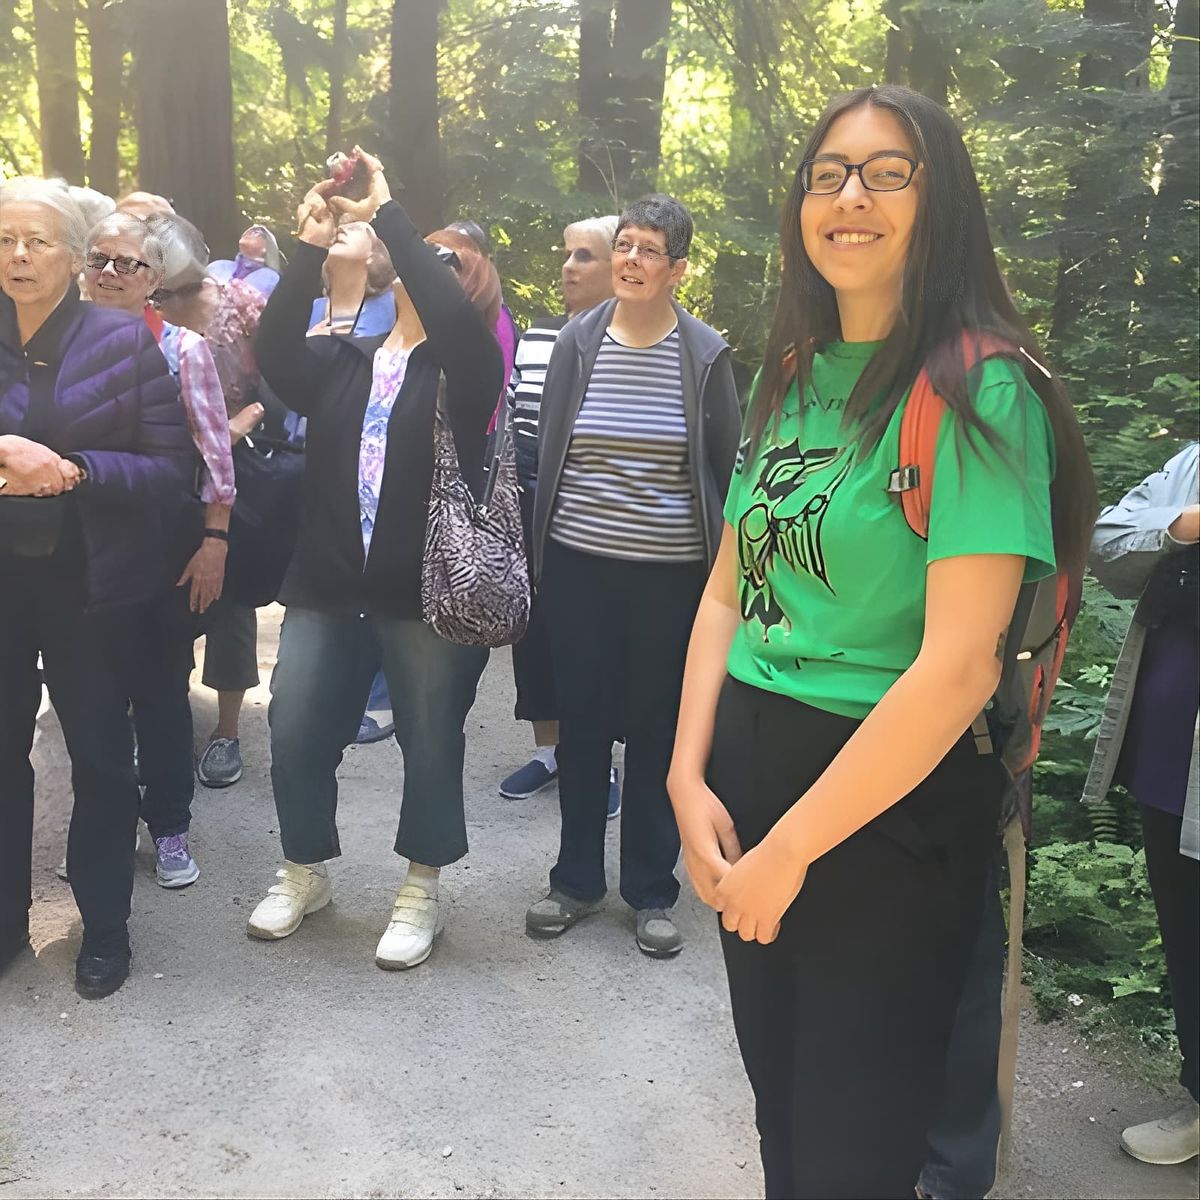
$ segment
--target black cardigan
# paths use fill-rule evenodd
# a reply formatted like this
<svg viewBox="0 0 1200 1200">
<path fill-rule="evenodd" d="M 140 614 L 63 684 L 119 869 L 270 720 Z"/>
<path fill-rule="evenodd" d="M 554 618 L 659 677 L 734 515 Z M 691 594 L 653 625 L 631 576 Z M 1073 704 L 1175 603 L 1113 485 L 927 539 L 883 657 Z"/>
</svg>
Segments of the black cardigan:
<svg viewBox="0 0 1200 1200">
<path fill-rule="evenodd" d="M 486 432 L 502 386 L 503 360 L 499 344 L 447 265 L 423 239 L 402 208 L 394 200 L 381 207 L 373 222 L 423 324 L 428 339 L 414 350 L 389 420 L 383 483 L 369 556 L 364 560 L 358 497 L 358 466 L 361 431 L 372 382 L 373 356 L 386 337 L 306 337 L 312 302 L 320 293 L 324 250 L 301 242 L 262 314 L 256 346 L 258 366 L 269 386 L 288 406 L 308 419 L 301 525 L 297 546 L 280 595 L 281 603 L 338 615 L 375 614 L 406 618 L 420 618 L 420 582 L 433 464 L 433 426 L 440 370 L 446 376 L 446 409 L 465 479 L 476 493 L 482 485 Z"/>
</svg>

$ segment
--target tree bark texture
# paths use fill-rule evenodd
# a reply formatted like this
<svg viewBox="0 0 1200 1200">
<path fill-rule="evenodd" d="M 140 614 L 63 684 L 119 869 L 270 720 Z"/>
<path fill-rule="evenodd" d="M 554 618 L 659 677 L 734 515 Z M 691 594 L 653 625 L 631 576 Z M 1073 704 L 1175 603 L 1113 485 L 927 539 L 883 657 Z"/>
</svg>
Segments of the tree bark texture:
<svg viewBox="0 0 1200 1200">
<path fill-rule="evenodd" d="M 1149 189 L 1136 183 L 1132 194 L 1128 181 L 1141 179 L 1140 163 L 1126 177 L 1113 179 L 1110 154 L 1100 152 L 1083 155 L 1070 174 L 1052 323 L 1052 337 L 1061 339 L 1100 302 L 1112 311 L 1118 293 L 1133 287 L 1134 261 L 1142 243 L 1135 231 L 1145 220 Z M 1148 66 L 1153 28 L 1154 0 L 1085 0 L 1083 17 L 1093 24 L 1096 47 L 1081 58 L 1079 69 L 1081 135 L 1088 139 L 1116 136 L 1120 131 L 1120 110 L 1112 104 L 1112 94 L 1143 92 L 1148 88 Z M 1129 132 L 1134 146 L 1143 140 L 1137 128 Z"/>
<path fill-rule="evenodd" d="M 439 19 L 444 0 L 395 0 L 392 13 L 391 78 L 389 101 L 390 162 L 392 190 L 419 229 L 427 233 L 443 226 L 444 194 L 443 151 L 438 124 L 438 57 Z"/>
<path fill-rule="evenodd" d="M 43 175 L 64 177 L 71 184 L 82 184 L 84 180 L 84 157 L 81 141 L 78 99 L 79 95 L 75 43 L 75 0 L 34 0 L 33 7 Z"/>
<path fill-rule="evenodd" d="M 87 25 L 90 47 L 92 85 L 91 92 L 91 134 L 88 157 L 88 183 L 92 188 L 112 196 L 117 195 L 119 170 L 119 136 L 121 128 L 124 43 L 120 21 L 120 8 L 103 0 L 87 0 L 85 19 Z"/>
<path fill-rule="evenodd" d="M 348 0 L 333 0 L 333 12 L 334 22 L 330 56 L 329 81 L 329 106 L 326 128 L 326 156 L 347 148 L 342 146 L 342 129 L 344 121 L 346 59 L 348 53 L 347 34 Z"/>
<path fill-rule="evenodd" d="M 579 187 L 595 194 L 609 196 L 614 207 L 655 188 L 661 157 L 661 120 L 666 68 L 666 39 L 671 19 L 671 0 L 592 0 L 580 0 L 580 115 L 590 127 L 580 148 Z"/>
<path fill-rule="evenodd" d="M 194 223 L 204 233 L 214 257 L 233 254 L 239 233 L 235 186 L 230 49 L 226 0 L 137 0 L 132 15 L 138 143 L 138 179 L 142 189 L 169 197 L 179 213 Z"/>
</svg>

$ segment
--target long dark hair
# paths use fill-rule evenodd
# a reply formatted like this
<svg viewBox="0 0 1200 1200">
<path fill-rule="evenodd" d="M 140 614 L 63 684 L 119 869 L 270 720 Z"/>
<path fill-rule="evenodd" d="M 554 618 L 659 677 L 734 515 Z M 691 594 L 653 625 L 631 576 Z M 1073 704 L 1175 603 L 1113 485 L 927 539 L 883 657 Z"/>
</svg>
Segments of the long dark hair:
<svg viewBox="0 0 1200 1200">
<path fill-rule="evenodd" d="M 887 85 L 858 89 L 833 101 L 821 116 L 803 152 L 802 161 L 816 155 L 834 120 L 866 104 L 892 113 L 907 130 L 921 166 L 916 220 L 904 275 L 900 310 L 893 328 L 871 360 L 847 402 L 844 420 L 867 450 L 876 445 L 923 366 L 969 443 L 975 433 L 992 442 L 994 437 L 978 415 L 968 397 L 962 335 L 992 335 L 1020 348 L 1044 370 L 1030 367 L 1025 374 L 1045 407 L 1055 440 L 1057 466 L 1051 492 L 1055 546 L 1060 565 L 1082 573 L 1098 503 L 1091 467 L 1074 409 L 1014 305 L 995 258 L 980 189 L 963 139 L 946 110 L 928 98 L 905 87 Z M 798 170 L 785 204 L 782 229 L 783 279 L 750 420 L 751 442 L 757 445 L 768 426 L 778 423 L 786 390 L 784 358 L 793 346 L 800 389 L 810 381 L 813 354 L 842 335 L 834 288 L 817 272 L 805 249 L 799 219 L 805 196 Z"/>
</svg>

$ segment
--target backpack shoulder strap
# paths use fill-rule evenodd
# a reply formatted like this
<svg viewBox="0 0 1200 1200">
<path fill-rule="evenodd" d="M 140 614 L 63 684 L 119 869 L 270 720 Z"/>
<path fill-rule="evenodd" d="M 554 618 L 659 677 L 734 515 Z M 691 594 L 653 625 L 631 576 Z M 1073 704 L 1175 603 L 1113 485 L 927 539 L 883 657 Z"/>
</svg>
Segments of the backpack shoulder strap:
<svg viewBox="0 0 1200 1200">
<path fill-rule="evenodd" d="M 923 367 L 915 381 L 902 415 L 899 442 L 898 463 L 889 480 L 888 492 L 899 496 L 906 520 L 913 532 L 923 539 L 928 538 L 935 469 L 937 442 L 946 408 L 945 400 L 935 391 L 927 370 Z M 1020 351 L 1010 343 L 991 335 L 963 331 L 961 344 L 967 371 L 985 359 L 997 356 L 1014 356 Z"/>
</svg>

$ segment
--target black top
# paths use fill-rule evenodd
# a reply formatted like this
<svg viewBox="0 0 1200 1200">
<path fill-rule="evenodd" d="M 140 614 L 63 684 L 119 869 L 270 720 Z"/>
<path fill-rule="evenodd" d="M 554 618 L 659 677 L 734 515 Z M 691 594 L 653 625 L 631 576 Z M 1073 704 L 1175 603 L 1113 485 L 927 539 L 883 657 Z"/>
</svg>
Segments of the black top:
<svg viewBox="0 0 1200 1200">
<path fill-rule="evenodd" d="M 407 618 L 421 617 L 420 583 L 433 463 L 433 426 L 440 372 L 445 374 L 447 414 L 466 481 L 477 493 L 482 486 L 486 432 L 502 386 L 503 360 L 499 344 L 447 265 L 423 239 L 401 207 L 394 200 L 381 207 L 373 222 L 423 324 L 428 339 L 414 350 L 389 420 L 384 476 L 369 558 L 364 557 L 358 497 L 358 461 L 361 432 L 372 381 L 373 356 L 386 337 L 349 338 L 338 335 L 306 336 L 313 299 L 320 295 L 324 250 L 300 243 L 262 315 L 256 349 L 260 372 L 285 404 L 308 419 L 301 527 L 296 550 L 280 595 L 281 603 L 339 615 L 376 614 Z"/>
</svg>

